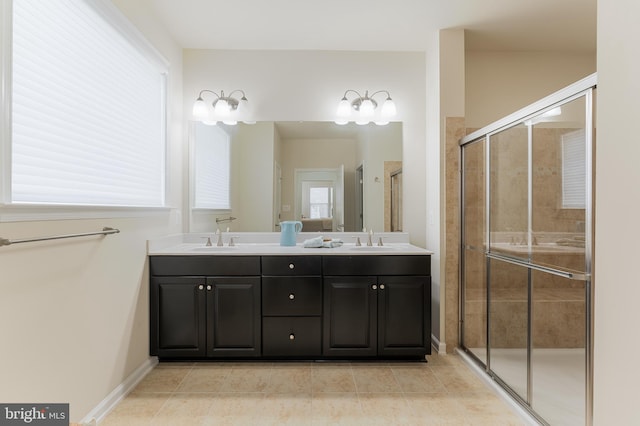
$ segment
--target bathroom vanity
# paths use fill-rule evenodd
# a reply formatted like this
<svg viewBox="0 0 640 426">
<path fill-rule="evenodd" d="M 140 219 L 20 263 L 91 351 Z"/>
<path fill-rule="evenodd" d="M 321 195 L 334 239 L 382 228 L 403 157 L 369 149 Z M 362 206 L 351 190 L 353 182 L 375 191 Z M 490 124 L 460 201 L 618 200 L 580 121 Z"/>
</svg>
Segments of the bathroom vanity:
<svg viewBox="0 0 640 426">
<path fill-rule="evenodd" d="M 431 348 L 430 307 L 431 301 L 430 252 L 406 243 L 389 243 L 382 247 L 346 245 L 334 248 L 281 247 L 273 242 L 244 243 L 236 246 L 207 247 L 201 242 L 183 242 L 171 245 L 149 244 L 150 295 L 150 354 L 161 359 L 372 359 L 384 358 L 423 359 Z M 250 236 L 242 235 L 241 241 L 251 240 Z"/>
</svg>

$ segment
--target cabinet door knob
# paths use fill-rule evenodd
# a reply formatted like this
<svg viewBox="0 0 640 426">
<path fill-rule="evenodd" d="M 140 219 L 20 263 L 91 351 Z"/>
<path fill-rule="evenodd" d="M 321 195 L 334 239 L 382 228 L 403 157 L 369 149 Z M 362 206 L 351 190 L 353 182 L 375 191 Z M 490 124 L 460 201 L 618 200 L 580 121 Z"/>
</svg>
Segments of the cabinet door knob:
<svg viewBox="0 0 640 426">
<path fill-rule="evenodd" d="M 199 290 L 203 290 L 204 288 L 204 286 L 203 285 L 199 285 L 198 288 Z"/>
<path fill-rule="evenodd" d="M 290 300 L 294 300 L 295 298 L 295 296 L 292 292 L 290 295 L 289 293 L 289 298 Z"/>
<path fill-rule="evenodd" d="M 295 267 L 296 266 L 292 263 L 289 264 L 289 269 L 294 269 Z"/>
<path fill-rule="evenodd" d="M 372 289 L 375 290 L 377 289 L 377 285 L 373 284 L 375 285 L 372 285 Z"/>
<path fill-rule="evenodd" d="M 207 290 L 210 291 L 212 290 L 212 286 L 211 285 L 207 285 Z"/>
<path fill-rule="evenodd" d="M 292 332 L 289 336 L 290 341 L 291 340 L 295 340 L 295 336 Z"/>
<path fill-rule="evenodd" d="M 384 284 L 380 284 L 379 288 L 382 290 L 385 288 Z"/>
</svg>

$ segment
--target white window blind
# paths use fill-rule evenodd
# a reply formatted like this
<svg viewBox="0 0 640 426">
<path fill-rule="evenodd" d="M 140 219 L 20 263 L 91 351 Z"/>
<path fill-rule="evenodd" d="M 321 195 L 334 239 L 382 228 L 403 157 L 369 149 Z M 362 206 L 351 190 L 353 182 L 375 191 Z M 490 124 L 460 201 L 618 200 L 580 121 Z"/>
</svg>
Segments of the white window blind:
<svg viewBox="0 0 640 426">
<path fill-rule="evenodd" d="M 230 136 L 217 126 L 209 126 L 202 123 L 194 123 L 194 151 L 193 155 L 194 175 L 193 189 L 194 195 L 194 208 L 221 209 L 230 209 Z"/>
<path fill-rule="evenodd" d="M 585 164 L 586 160 L 585 143 L 585 129 L 581 129 L 562 135 L 562 208 L 568 208 L 583 209 L 586 205 L 586 171 Z"/>
<path fill-rule="evenodd" d="M 149 53 L 123 35 L 122 18 L 99 7 L 99 2 L 76 0 L 13 0 L 11 108 L 12 123 L 11 140 L 11 202 L 18 203 L 156 207 L 165 205 L 165 104 L 166 66 L 161 59 L 154 61 Z"/>
</svg>

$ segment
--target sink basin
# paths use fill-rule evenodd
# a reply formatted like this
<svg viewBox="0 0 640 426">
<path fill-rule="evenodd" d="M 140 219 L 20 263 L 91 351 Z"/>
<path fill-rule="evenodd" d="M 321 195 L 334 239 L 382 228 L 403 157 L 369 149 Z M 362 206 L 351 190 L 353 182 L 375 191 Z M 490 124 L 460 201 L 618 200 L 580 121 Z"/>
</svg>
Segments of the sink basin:
<svg viewBox="0 0 640 426">
<path fill-rule="evenodd" d="M 238 247 L 232 246 L 231 247 L 227 246 L 204 246 L 202 247 L 198 247 L 190 249 L 190 251 L 195 252 L 210 252 L 227 251 L 231 251 L 238 250 Z"/>
<path fill-rule="evenodd" d="M 390 251 L 395 250 L 395 248 L 388 246 L 355 246 L 350 248 L 350 250 L 361 251 L 372 251 L 376 252 L 377 251 Z"/>
</svg>

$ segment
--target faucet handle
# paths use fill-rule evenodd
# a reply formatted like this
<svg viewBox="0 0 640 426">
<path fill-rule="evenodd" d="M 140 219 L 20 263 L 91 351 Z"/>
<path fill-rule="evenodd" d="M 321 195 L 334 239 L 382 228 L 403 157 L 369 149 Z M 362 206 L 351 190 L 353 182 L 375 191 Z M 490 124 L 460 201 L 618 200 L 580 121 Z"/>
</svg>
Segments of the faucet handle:
<svg viewBox="0 0 640 426">
<path fill-rule="evenodd" d="M 378 244 L 378 246 L 382 246 L 384 245 L 383 242 L 383 238 L 381 235 L 378 240 L 377 246 Z"/>
<path fill-rule="evenodd" d="M 355 246 L 359 246 L 358 247 L 362 245 L 361 242 L 360 237 L 358 236 L 353 236 L 352 238 L 356 239 Z"/>
<path fill-rule="evenodd" d="M 235 246 L 235 242 L 234 239 L 241 238 L 238 236 L 231 236 L 228 243 L 228 246 L 231 247 Z"/>
<path fill-rule="evenodd" d="M 209 247 L 213 245 L 212 244 L 211 237 L 209 236 L 206 237 L 200 237 L 203 239 L 207 238 L 205 239 L 207 240 L 205 246 Z"/>
</svg>

